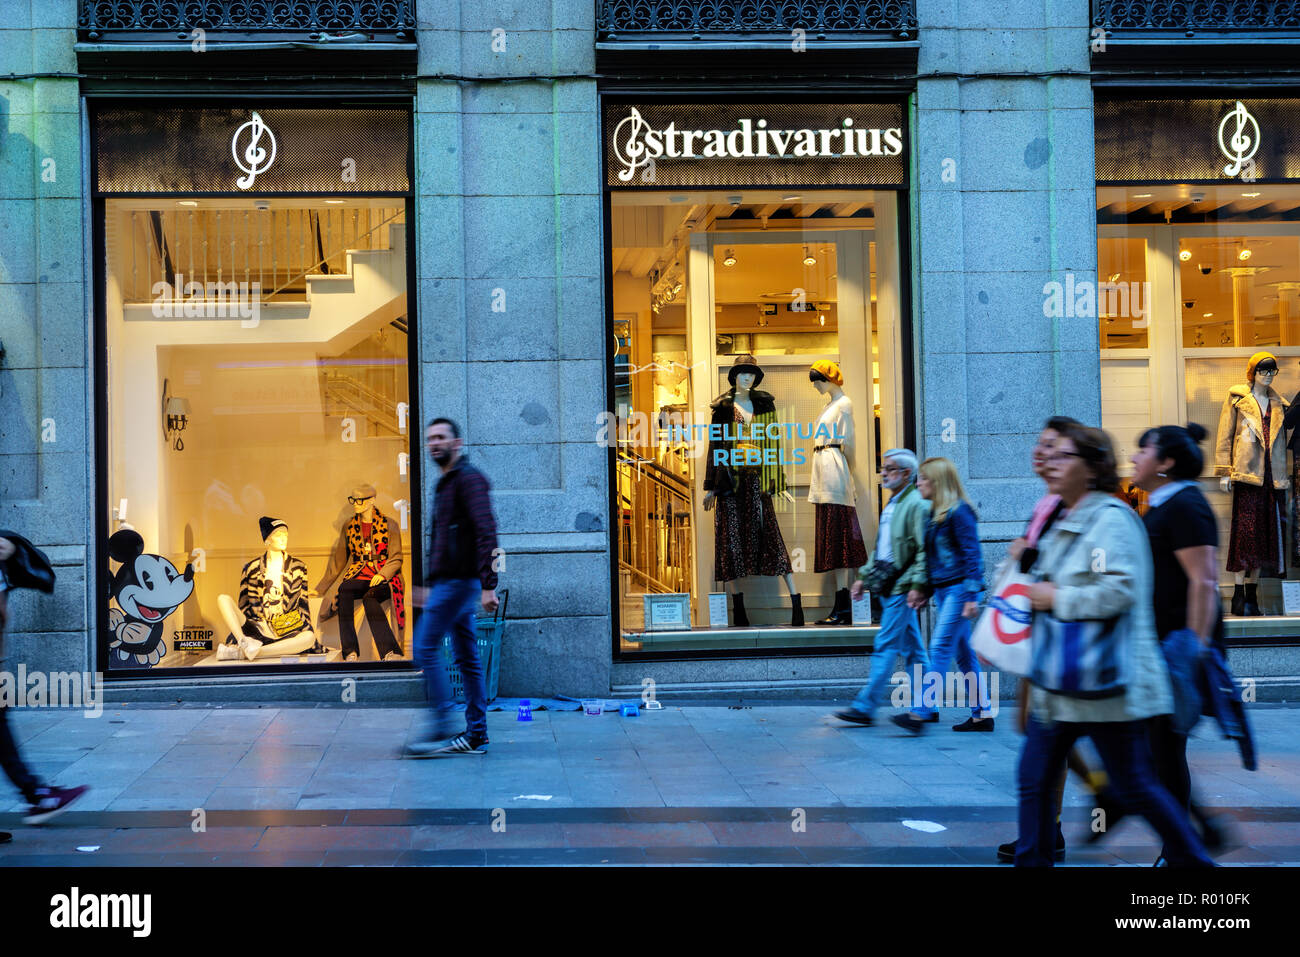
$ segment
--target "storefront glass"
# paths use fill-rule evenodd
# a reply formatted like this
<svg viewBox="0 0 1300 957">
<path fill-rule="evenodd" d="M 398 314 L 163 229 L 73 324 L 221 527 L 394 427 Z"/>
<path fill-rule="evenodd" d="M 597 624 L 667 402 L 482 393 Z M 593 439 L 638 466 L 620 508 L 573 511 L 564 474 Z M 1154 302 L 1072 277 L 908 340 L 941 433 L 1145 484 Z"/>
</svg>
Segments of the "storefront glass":
<svg viewBox="0 0 1300 957">
<path fill-rule="evenodd" d="M 900 445 L 904 427 L 897 192 L 869 184 L 903 184 L 901 108 L 894 104 L 616 104 L 605 106 L 611 306 L 615 390 L 609 444 L 616 447 L 617 654 L 861 647 L 870 635 L 870 609 L 850 610 L 847 588 L 874 535 L 879 507 L 879 450 Z"/>
<path fill-rule="evenodd" d="M 175 668 L 212 669 L 409 660 L 414 531 L 410 429 L 411 415 L 406 200 L 400 195 L 215 195 L 209 190 L 169 196 L 148 195 L 146 181 L 138 195 L 103 197 L 103 432 L 108 604 L 102 620 L 99 654 L 109 670 L 126 673 Z M 313 152 L 291 133 L 316 128 L 309 116 L 269 113 L 257 121 L 278 133 L 280 189 L 293 184 L 294 150 L 311 161 Z M 275 155 L 264 131 L 261 155 L 245 144 L 232 155 L 229 132 L 242 118 L 192 111 L 225 139 L 223 160 L 245 175 Z M 394 150 L 401 174 L 362 172 L 403 188 L 405 148 Z M 99 167 L 102 182 L 131 165 L 110 154 Z M 225 171 L 199 167 L 192 177 L 213 186 Z"/>
</svg>

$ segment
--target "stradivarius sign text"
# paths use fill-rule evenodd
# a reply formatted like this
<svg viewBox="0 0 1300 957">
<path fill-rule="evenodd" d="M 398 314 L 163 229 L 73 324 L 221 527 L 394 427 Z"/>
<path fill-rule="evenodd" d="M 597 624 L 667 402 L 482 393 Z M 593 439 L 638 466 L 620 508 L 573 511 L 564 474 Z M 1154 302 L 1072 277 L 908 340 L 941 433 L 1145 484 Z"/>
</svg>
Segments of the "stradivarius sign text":
<svg viewBox="0 0 1300 957">
<path fill-rule="evenodd" d="M 766 118 L 739 118 L 732 129 L 678 128 L 675 120 L 660 128 L 653 127 L 633 106 L 628 115 L 616 125 L 612 139 L 612 148 L 622 168 L 617 175 L 622 182 L 630 182 L 637 170 L 659 159 L 830 159 L 877 156 L 897 156 L 903 151 L 902 128 L 856 127 L 853 117 L 844 117 L 838 127 L 775 129 Z"/>
</svg>

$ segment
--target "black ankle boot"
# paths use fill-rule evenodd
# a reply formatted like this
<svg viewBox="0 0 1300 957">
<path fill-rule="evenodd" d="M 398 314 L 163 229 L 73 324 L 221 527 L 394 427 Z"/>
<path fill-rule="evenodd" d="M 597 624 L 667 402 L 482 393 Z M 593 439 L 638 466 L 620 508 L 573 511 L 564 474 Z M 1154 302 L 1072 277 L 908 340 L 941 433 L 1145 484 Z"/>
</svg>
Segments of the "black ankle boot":
<svg viewBox="0 0 1300 957">
<path fill-rule="evenodd" d="M 1244 616 L 1244 586 L 1241 584 L 1235 584 L 1230 606 L 1231 615 L 1238 617 Z"/>
<path fill-rule="evenodd" d="M 791 596 L 792 610 L 791 627 L 800 627 L 805 624 L 801 600 L 801 594 L 794 594 Z"/>
<path fill-rule="evenodd" d="M 733 616 L 732 627 L 746 627 L 750 625 L 746 612 L 744 604 L 743 593 L 737 593 L 733 594 Z"/>
<path fill-rule="evenodd" d="M 1260 616 L 1261 612 L 1258 604 L 1256 583 L 1245 583 L 1245 591 L 1243 613 L 1246 616 Z"/>
<path fill-rule="evenodd" d="M 852 623 L 852 611 L 850 593 L 848 588 L 836 590 L 834 606 L 829 616 L 816 622 L 817 625 L 847 625 Z"/>
</svg>

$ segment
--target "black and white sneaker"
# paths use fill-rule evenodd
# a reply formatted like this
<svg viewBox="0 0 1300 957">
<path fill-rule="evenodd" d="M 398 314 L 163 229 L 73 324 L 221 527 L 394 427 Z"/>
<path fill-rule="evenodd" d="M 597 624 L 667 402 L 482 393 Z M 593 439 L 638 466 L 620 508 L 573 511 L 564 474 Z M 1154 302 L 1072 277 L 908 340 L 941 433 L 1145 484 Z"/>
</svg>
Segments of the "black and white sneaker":
<svg viewBox="0 0 1300 957">
<path fill-rule="evenodd" d="M 38 789 L 36 802 L 30 805 L 29 811 L 23 820 L 27 825 L 39 825 L 47 822 L 62 813 L 70 805 L 88 790 L 87 785 L 71 788 L 47 787 Z"/>
<path fill-rule="evenodd" d="M 487 737 L 472 737 L 467 734 L 461 734 L 442 745 L 434 749 L 433 754 L 485 754 L 489 741 Z"/>
</svg>

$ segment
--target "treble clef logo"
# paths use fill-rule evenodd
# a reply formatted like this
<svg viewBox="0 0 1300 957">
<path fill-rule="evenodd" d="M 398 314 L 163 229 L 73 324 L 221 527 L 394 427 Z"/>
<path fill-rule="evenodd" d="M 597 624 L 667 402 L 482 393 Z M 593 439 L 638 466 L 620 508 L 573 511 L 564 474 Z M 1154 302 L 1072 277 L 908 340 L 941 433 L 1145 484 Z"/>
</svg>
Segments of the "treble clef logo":
<svg viewBox="0 0 1300 957">
<path fill-rule="evenodd" d="M 642 140 L 643 134 L 649 125 L 634 106 L 629 116 L 618 123 L 613 134 L 613 147 L 616 158 L 626 167 L 618 174 L 620 181 L 629 182 L 637 169 L 649 163 L 647 146 Z"/>
<path fill-rule="evenodd" d="M 231 148 L 236 164 L 248 175 L 238 178 L 237 183 L 241 189 L 250 189 L 259 174 L 266 171 L 274 162 L 276 154 L 276 143 L 275 136 L 257 112 L 252 112 L 252 118 L 237 129 L 232 139 Z M 239 140 L 245 130 L 249 130 L 248 145 L 240 153 Z M 269 141 L 269 151 L 259 145 L 264 135 Z"/>
<path fill-rule="evenodd" d="M 1234 109 L 1224 116 L 1219 125 L 1218 132 L 1218 141 L 1221 150 L 1232 162 L 1224 167 L 1224 173 L 1229 176 L 1237 176 L 1253 157 L 1258 149 L 1260 140 L 1260 130 L 1257 121 L 1248 111 L 1241 101 L 1237 101 Z M 1235 125 L 1229 138 L 1225 139 L 1230 121 L 1234 121 Z M 1253 134 L 1247 131 L 1248 126 L 1253 130 Z"/>
</svg>

